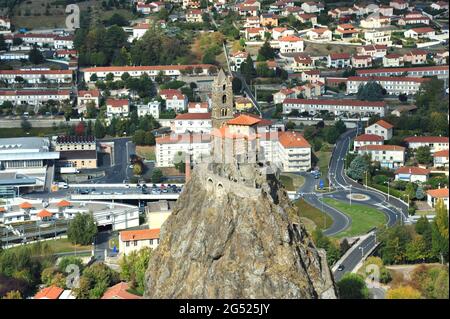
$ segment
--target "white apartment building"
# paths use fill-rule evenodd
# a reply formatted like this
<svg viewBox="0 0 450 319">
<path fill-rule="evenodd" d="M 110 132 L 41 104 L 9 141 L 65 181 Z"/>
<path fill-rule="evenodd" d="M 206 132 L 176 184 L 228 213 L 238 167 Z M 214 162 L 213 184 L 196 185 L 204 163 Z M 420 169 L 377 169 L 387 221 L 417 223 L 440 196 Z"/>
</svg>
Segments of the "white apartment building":
<svg viewBox="0 0 450 319">
<path fill-rule="evenodd" d="M 371 134 L 363 134 L 356 137 L 355 136 L 354 143 L 354 151 L 356 151 L 361 147 L 367 145 L 383 145 L 384 141 L 383 137 L 377 135 Z"/>
<path fill-rule="evenodd" d="M 359 148 L 358 153 L 359 155 L 368 154 L 370 157 L 372 162 L 379 162 L 381 167 L 386 168 L 392 169 L 404 166 L 405 154 L 405 148 L 400 146 L 394 145 L 367 145 Z"/>
<path fill-rule="evenodd" d="M 41 105 L 51 100 L 61 103 L 62 102 L 69 102 L 71 98 L 69 90 L 37 90 L 32 89 L 28 90 L 0 90 L 0 104 L 6 101 L 9 101 L 15 105 L 30 105 L 34 106 Z"/>
<path fill-rule="evenodd" d="M 294 110 L 298 110 L 299 113 L 308 112 L 311 114 L 317 114 L 321 111 L 327 111 L 337 116 L 350 115 L 368 116 L 377 115 L 381 117 L 385 116 L 386 106 L 385 102 L 374 102 L 354 100 L 336 100 L 314 99 L 286 99 L 283 103 L 283 113 L 288 114 Z"/>
<path fill-rule="evenodd" d="M 383 140 L 388 140 L 392 138 L 393 134 L 393 125 L 383 120 L 380 120 L 375 123 L 365 128 L 365 133 L 367 134 L 371 134 L 379 136 L 383 138 Z"/>
<path fill-rule="evenodd" d="M 278 162 L 277 164 L 283 172 L 303 172 L 308 171 L 311 167 L 311 146 L 305 138 L 300 134 L 295 132 L 287 131 L 282 132 L 278 132 Z"/>
<path fill-rule="evenodd" d="M 18 38 L 22 39 L 23 43 L 30 45 L 35 45 L 39 47 L 46 47 L 58 49 L 73 49 L 74 47 L 73 41 L 75 37 L 71 35 L 65 36 L 55 34 L 35 33 L 23 33 L 25 34 L 17 33 L 19 34 L 9 35 L 5 36 L 5 43 L 12 44 L 14 38 Z"/>
<path fill-rule="evenodd" d="M 8 83 L 12 84 L 19 83 L 25 81 L 29 84 L 54 83 L 68 84 L 72 83 L 73 79 L 73 70 L 61 70 L 39 69 L 22 69 L 20 70 L 0 70 L 0 79 Z"/>
<path fill-rule="evenodd" d="M 193 162 L 200 162 L 205 156 L 209 156 L 211 147 L 211 139 L 209 134 L 202 134 L 196 133 L 194 134 L 187 133 L 183 134 L 174 134 L 156 138 L 156 167 L 173 167 L 177 156 L 179 156 L 179 152 L 186 154 L 190 154 Z"/>
<path fill-rule="evenodd" d="M 378 13 L 375 13 L 370 15 L 366 18 L 361 20 L 360 22 L 360 26 L 365 29 L 377 29 L 386 27 L 390 25 L 391 21 L 391 19 Z"/>
<path fill-rule="evenodd" d="M 119 253 L 125 255 L 129 255 L 132 251 L 137 251 L 143 248 L 147 248 L 156 249 L 159 243 L 160 229 L 139 229 L 137 230 L 124 230 L 119 233 Z"/>
<path fill-rule="evenodd" d="M 443 150 L 434 152 L 433 157 L 433 163 L 434 167 L 441 167 L 448 168 L 449 166 L 449 150 L 447 149 L 448 150 Z"/>
<path fill-rule="evenodd" d="M 290 99 L 296 98 L 297 94 L 294 90 L 290 89 L 281 89 L 281 90 L 273 94 L 273 100 L 274 104 L 279 104 L 283 103 L 286 98 L 292 98 Z"/>
<path fill-rule="evenodd" d="M 175 93 L 171 94 L 168 94 L 165 99 L 166 103 L 166 109 L 169 110 L 173 110 L 176 112 L 184 111 L 186 108 L 188 104 L 188 99 L 186 95 L 179 93 Z"/>
<path fill-rule="evenodd" d="M 206 64 L 199 64 L 195 65 L 174 65 L 152 66 L 117 66 L 96 67 L 86 68 L 82 70 L 85 82 L 88 83 L 97 82 L 90 79 L 94 74 L 101 80 L 106 78 L 109 73 L 113 74 L 115 80 L 119 80 L 124 73 L 128 73 L 132 77 L 139 77 L 146 74 L 153 79 L 159 74 L 162 73 L 163 75 L 175 78 L 179 77 L 184 72 L 195 75 L 209 75 L 210 71 L 217 68 L 212 65 Z"/>
<path fill-rule="evenodd" d="M 387 54 L 387 55 L 383 57 L 383 66 L 386 67 L 399 67 L 404 65 L 404 62 L 403 55 L 393 53 L 391 54 Z"/>
<path fill-rule="evenodd" d="M 427 146 L 430 148 L 430 152 L 433 153 L 449 149 L 449 137 L 437 136 L 412 136 L 404 139 L 404 141 L 408 144 L 408 148 L 416 150 L 417 148 Z"/>
<path fill-rule="evenodd" d="M 293 35 L 289 35 L 291 36 L 284 36 L 278 39 L 279 44 L 280 48 L 280 53 L 282 54 L 303 52 L 304 48 L 304 43 L 302 39 Z"/>
<path fill-rule="evenodd" d="M 171 127 L 172 131 L 177 134 L 181 134 L 189 132 L 196 133 L 205 133 L 209 134 L 212 128 L 211 113 L 207 112 L 208 113 L 188 113 L 178 114 L 172 123 Z"/>
<path fill-rule="evenodd" d="M 129 42 L 134 42 L 132 41 L 141 39 L 148 30 L 150 27 L 151 26 L 147 23 L 142 23 L 135 25 L 133 28 L 133 33 L 131 37 L 130 35 Z"/>
<path fill-rule="evenodd" d="M 108 118 L 117 117 L 128 117 L 129 113 L 129 103 L 128 99 L 109 99 L 106 101 L 107 111 L 107 116 Z"/>
<path fill-rule="evenodd" d="M 158 101 L 152 101 L 147 104 L 143 104 L 137 105 L 137 111 L 138 117 L 143 117 L 147 115 L 151 115 L 153 118 L 158 119 L 161 111 L 161 103 Z"/>
<path fill-rule="evenodd" d="M 417 93 L 420 88 L 421 84 L 431 79 L 427 78 L 407 77 L 371 76 L 373 77 L 365 77 L 353 76 L 348 78 L 347 83 L 347 94 L 356 94 L 360 85 L 365 85 L 367 82 L 372 81 L 379 83 L 390 95 L 401 95 L 399 94 L 413 95 Z"/>
<path fill-rule="evenodd" d="M 349 53 L 332 53 L 328 55 L 327 62 L 327 67 L 332 68 L 346 68 L 351 66 L 351 57 Z"/>
</svg>

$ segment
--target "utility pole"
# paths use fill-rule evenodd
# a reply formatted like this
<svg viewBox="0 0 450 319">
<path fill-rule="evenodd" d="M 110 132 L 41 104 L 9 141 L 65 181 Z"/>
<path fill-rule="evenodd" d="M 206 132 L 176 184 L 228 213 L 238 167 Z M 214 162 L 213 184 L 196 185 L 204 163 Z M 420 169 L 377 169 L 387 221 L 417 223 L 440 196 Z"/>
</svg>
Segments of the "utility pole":
<svg viewBox="0 0 450 319">
<path fill-rule="evenodd" d="M 350 207 L 352 204 L 352 192 L 351 194 L 352 185 L 349 185 L 350 193 L 349 199 L 350 203 Z"/>
</svg>

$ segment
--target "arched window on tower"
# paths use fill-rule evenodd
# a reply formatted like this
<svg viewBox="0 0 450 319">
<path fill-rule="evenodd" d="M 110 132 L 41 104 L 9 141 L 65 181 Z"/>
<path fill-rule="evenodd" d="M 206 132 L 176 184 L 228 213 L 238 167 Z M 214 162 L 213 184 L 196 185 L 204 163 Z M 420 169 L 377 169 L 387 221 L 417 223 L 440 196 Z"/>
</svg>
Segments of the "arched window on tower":
<svg viewBox="0 0 450 319">
<path fill-rule="evenodd" d="M 226 84 L 223 84 L 223 90 L 224 92 L 226 88 Z"/>
<path fill-rule="evenodd" d="M 222 98 L 222 103 L 225 104 L 227 99 L 226 95 L 223 95 Z"/>
<path fill-rule="evenodd" d="M 221 116 L 227 116 L 227 110 L 224 108 L 222 108 L 221 111 Z"/>
</svg>

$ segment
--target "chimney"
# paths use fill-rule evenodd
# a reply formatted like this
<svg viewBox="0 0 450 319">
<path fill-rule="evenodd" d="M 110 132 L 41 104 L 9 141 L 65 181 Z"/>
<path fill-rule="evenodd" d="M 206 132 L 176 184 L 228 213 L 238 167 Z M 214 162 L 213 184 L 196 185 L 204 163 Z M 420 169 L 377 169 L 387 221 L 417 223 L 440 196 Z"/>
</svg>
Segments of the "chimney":
<svg viewBox="0 0 450 319">
<path fill-rule="evenodd" d="M 191 173 L 191 167 L 190 154 L 186 154 L 185 163 L 185 183 L 187 183 L 189 181 Z"/>
</svg>

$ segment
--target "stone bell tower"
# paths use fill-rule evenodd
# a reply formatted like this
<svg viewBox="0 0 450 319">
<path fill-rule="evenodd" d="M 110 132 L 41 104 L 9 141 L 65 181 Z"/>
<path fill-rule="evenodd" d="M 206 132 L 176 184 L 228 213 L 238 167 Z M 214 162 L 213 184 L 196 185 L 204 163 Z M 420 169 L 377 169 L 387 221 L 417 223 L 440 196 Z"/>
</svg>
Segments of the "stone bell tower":
<svg viewBox="0 0 450 319">
<path fill-rule="evenodd" d="M 222 68 L 219 72 L 212 85 L 212 112 L 211 116 L 212 120 L 212 128 L 217 129 L 221 128 L 225 122 L 233 118 L 234 112 L 234 103 L 232 87 L 232 83 L 229 77 L 225 73 Z"/>
</svg>

